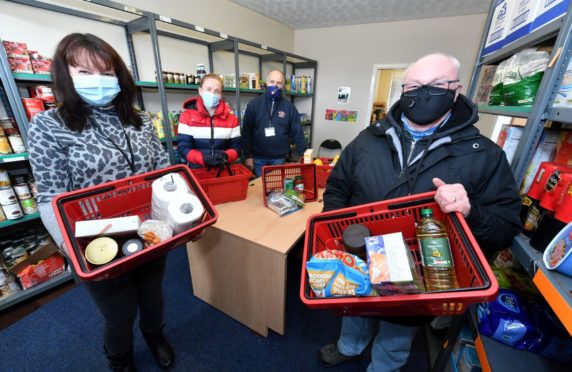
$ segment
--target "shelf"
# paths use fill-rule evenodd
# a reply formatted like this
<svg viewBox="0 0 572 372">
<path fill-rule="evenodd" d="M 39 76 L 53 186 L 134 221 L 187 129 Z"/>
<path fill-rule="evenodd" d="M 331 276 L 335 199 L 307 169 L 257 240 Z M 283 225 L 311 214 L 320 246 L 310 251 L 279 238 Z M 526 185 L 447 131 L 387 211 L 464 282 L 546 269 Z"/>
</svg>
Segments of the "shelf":
<svg viewBox="0 0 572 372">
<path fill-rule="evenodd" d="M 32 220 L 38 219 L 40 216 L 40 214 L 41 213 L 37 212 L 29 215 L 26 215 L 18 219 L 12 220 L 8 220 L 1 222 L 0 223 L 0 229 L 18 224 Z"/>
<path fill-rule="evenodd" d="M 547 115 L 547 119 L 549 120 L 563 122 L 568 123 L 572 123 L 572 108 L 560 107 L 553 107 L 549 109 L 548 110 Z"/>
<path fill-rule="evenodd" d="M 530 47 L 553 37 L 556 37 L 560 29 L 563 19 L 563 17 L 558 20 L 552 22 L 503 47 L 499 50 L 488 55 L 482 58 L 481 64 L 489 64 L 508 58 L 520 50 L 526 47 Z"/>
<path fill-rule="evenodd" d="M 261 94 L 265 92 L 265 90 L 260 89 L 256 89 L 240 88 L 240 92 L 242 93 Z M 223 90 L 225 92 L 231 92 L 235 93 L 236 92 L 236 88 L 232 87 L 224 87 Z"/>
<path fill-rule="evenodd" d="M 27 153 L 20 153 L 16 154 L 0 155 L 0 163 L 7 163 L 27 160 L 29 158 L 29 154 Z"/>
<path fill-rule="evenodd" d="M 478 105 L 479 114 L 480 113 L 499 115 L 513 117 L 518 117 L 527 118 L 533 108 L 530 106 L 496 106 L 482 105 Z"/>
<path fill-rule="evenodd" d="M 476 313 L 476 306 L 470 306 L 469 315 L 469 324 L 472 329 L 475 340 L 475 346 L 483 371 L 508 371 L 512 370 L 519 371 L 551 372 L 568 371 L 569 368 L 560 363 L 525 350 L 518 350 L 495 340 L 489 337 L 479 334 L 478 329 L 478 323 Z"/>
<path fill-rule="evenodd" d="M 74 277 L 68 268 L 65 272 L 43 283 L 37 285 L 28 289 L 20 291 L 16 294 L 0 300 L 0 310 L 7 308 L 52 288 L 57 286 L 72 279 Z"/>
<path fill-rule="evenodd" d="M 543 254 L 530 246 L 528 238 L 521 234 L 514 239 L 512 249 L 513 253 L 522 265 L 532 277 L 532 279 L 538 289 L 549 304 L 564 326 L 572 336 L 572 278 L 547 269 L 544 265 L 542 258 Z"/>
<path fill-rule="evenodd" d="M 20 73 L 13 73 L 13 75 L 14 79 L 20 82 L 37 82 L 50 83 L 52 82 L 51 75 L 49 74 L 40 74 Z"/>
<path fill-rule="evenodd" d="M 179 84 L 169 83 L 165 83 L 164 85 L 166 89 L 190 90 L 198 90 L 199 85 Z M 158 88 L 158 83 L 156 82 L 142 81 L 137 81 L 135 82 L 136 86 L 144 88 Z"/>
<path fill-rule="evenodd" d="M 307 93 L 289 92 L 285 92 L 286 95 L 294 96 L 299 97 L 311 97 L 314 95 L 311 93 Z"/>
</svg>

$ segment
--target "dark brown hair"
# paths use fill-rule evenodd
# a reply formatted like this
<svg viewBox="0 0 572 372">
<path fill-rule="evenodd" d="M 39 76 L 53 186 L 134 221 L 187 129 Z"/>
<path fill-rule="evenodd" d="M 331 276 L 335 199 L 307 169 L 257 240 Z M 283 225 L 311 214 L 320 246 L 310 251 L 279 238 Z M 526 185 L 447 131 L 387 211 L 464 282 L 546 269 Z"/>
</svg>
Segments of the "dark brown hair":
<svg viewBox="0 0 572 372">
<path fill-rule="evenodd" d="M 113 101 L 118 117 L 123 124 L 131 125 L 138 128 L 142 125 L 142 119 L 133 105 L 136 94 L 136 88 L 132 76 L 120 56 L 111 45 L 94 35 L 90 34 L 72 33 L 63 38 L 58 45 L 51 66 L 51 72 L 57 97 L 62 104 L 58 112 L 67 127 L 72 130 L 81 132 L 88 122 L 91 111 L 89 105 L 82 100 L 75 90 L 72 78 L 69 73 L 69 66 L 78 66 L 87 59 L 91 61 L 100 71 L 111 70 L 115 72 L 121 90 Z"/>
</svg>

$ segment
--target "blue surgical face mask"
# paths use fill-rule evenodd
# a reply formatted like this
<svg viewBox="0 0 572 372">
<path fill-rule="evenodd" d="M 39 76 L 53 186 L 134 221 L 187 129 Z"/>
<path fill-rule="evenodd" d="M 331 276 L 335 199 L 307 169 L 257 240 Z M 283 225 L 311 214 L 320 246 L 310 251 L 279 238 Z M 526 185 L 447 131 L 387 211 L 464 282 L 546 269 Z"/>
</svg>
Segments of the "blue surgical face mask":
<svg viewBox="0 0 572 372">
<path fill-rule="evenodd" d="M 96 75 L 76 75 L 72 77 L 75 90 L 82 99 L 89 104 L 97 106 L 105 106 L 112 102 L 121 90 L 118 82 L 118 78 L 114 76 Z"/>
<path fill-rule="evenodd" d="M 221 97 L 210 92 L 202 92 L 200 95 L 204 103 L 205 107 L 210 108 L 212 108 L 217 107 L 220 101 Z"/>
<path fill-rule="evenodd" d="M 266 94 L 270 99 L 274 100 L 274 101 L 279 99 L 281 97 L 282 93 L 282 89 L 280 87 L 273 85 L 269 85 L 271 86 L 267 86 L 267 89 Z"/>
</svg>

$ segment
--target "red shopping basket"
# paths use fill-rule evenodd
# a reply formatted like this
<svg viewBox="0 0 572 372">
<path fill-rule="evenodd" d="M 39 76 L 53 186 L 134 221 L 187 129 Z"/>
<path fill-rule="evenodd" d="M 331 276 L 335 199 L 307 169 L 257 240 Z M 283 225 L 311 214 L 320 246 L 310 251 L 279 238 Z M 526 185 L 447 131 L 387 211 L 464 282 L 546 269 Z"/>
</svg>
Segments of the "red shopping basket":
<svg viewBox="0 0 572 372">
<path fill-rule="evenodd" d="M 322 160 L 322 165 L 316 165 L 317 186 L 320 188 L 325 188 L 327 184 L 327 180 L 330 174 L 334 167 L 329 165 L 333 160 L 333 158 L 316 158 Z M 303 163 L 303 159 L 301 159 L 300 162 Z"/>
<path fill-rule="evenodd" d="M 363 224 L 371 231 L 372 236 L 397 232 L 401 232 L 414 256 L 417 265 L 421 265 L 418 243 L 416 239 L 415 223 L 420 219 L 420 211 L 425 208 L 433 208 L 435 218 L 443 222 L 446 226 L 454 261 L 457 278 L 460 288 L 446 291 L 386 296 L 357 297 L 353 296 L 322 298 L 316 297 L 310 288 L 304 262 L 302 272 L 300 295 L 303 302 L 310 308 L 324 308 L 333 309 L 344 315 L 377 316 L 396 316 L 455 315 L 462 314 L 471 303 L 495 300 L 498 290 L 498 283 L 464 219 L 460 213 L 443 213 L 433 198 L 434 191 L 390 200 L 347 208 L 313 215 L 308 219 L 306 233 L 304 251 L 304 261 L 308 261 L 314 254 L 327 249 L 344 250 L 342 235 L 346 227 L 358 223 Z"/>
<path fill-rule="evenodd" d="M 252 176 L 252 172 L 247 168 L 240 164 L 230 164 L 231 174 L 229 174 L 227 169 L 223 169 L 217 178 L 218 168 L 208 170 L 205 168 L 192 169 L 192 173 L 198 180 L 200 184 L 213 204 L 218 204 L 235 201 L 244 200 L 247 195 L 248 184 L 249 180 Z"/>
<path fill-rule="evenodd" d="M 162 169 L 58 195 L 52 202 L 60 229 L 63 235 L 70 259 L 78 277 L 85 280 L 92 280 L 96 278 L 109 278 L 130 270 L 160 255 L 181 245 L 198 236 L 206 227 L 215 223 L 218 217 L 216 210 L 186 165 L 176 165 Z M 138 215 L 142 221 L 150 218 L 151 212 L 152 190 L 151 185 L 154 180 L 170 173 L 178 173 L 188 182 L 189 186 L 199 199 L 205 208 L 205 212 L 201 220 L 192 228 L 156 245 L 144 249 L 132 255 L 118 258 L 104 265 L 98 266 L 90 264 L 85 258 L 84 251 L 87 245 L 94 238 L 75 238 L 75 221 L 91 220 Z"/>
<path fill-rule="evenodd" d="M 310 202 L 318 200 L 318 194 L 316 174 L 316 164 L 285 164 L 287 165 L 265 166 L 262 167 L 262 171 L 263 194 L 264 204 L 267 205 L 266 197 L 271 192 L 276 190 L 280 191 L 284 191 L 284 178 L 290 178 L 294 179 L 297 176 L 302 176 L 304 180 L 304 186 L 305 202 Z"/>
</svg>

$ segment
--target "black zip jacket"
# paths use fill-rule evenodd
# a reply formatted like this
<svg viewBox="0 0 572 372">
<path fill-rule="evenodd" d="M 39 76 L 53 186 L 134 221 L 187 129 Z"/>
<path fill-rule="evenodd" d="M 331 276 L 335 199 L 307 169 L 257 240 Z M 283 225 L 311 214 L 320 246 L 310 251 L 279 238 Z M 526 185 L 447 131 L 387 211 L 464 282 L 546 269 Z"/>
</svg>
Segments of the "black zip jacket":
<svg viewBox="0 0 572 372">
<path fill-rule="evenodd" d="M 267 158 L 276 159 L 285 158 L 290 151 L 290 143 L 296 144 L 296 153 L 302 155 L 305 151 L 307 147 L 298 112 L 296 108 L 293 104 L 283 97 L 274 102 L 274 107 L 270 98 L 264 94 L 249 101 L 244 117 L 241 132 L 242 144 L 243 152 L 246 157 Z M 274 127 L 275 136 L 266 137 L 265 130 L 268 126 Z"/>
<path fill-rule="evenodd" d="M 477 107 L 464 96 L 459 95 L 448 121 L 431 136 L 419 140 L 412 146 L 412 139 L 403 127 L 399 102 L 392 106 L 387 117 L 363 130 L 345 149 L 329 177 L 324 195 L 324 211 L 332 210 L 435 190 L 432 180 L 435 176 L 447 183 L 461 183 L 466 189 L 472 207 L 466 221 L 484 253 L 489 254 L 510 245 L 514 236 L 520 231 L 519 213 L 521 202 L 513 176 L 504 152 L 493 142 L 480 134 L 474 125 L 478 120 Z M 389 318 L 385 320 L 408 324 L 422 324 L 411 318 L 403 322 L 396 318 Z"/>
</svg>

